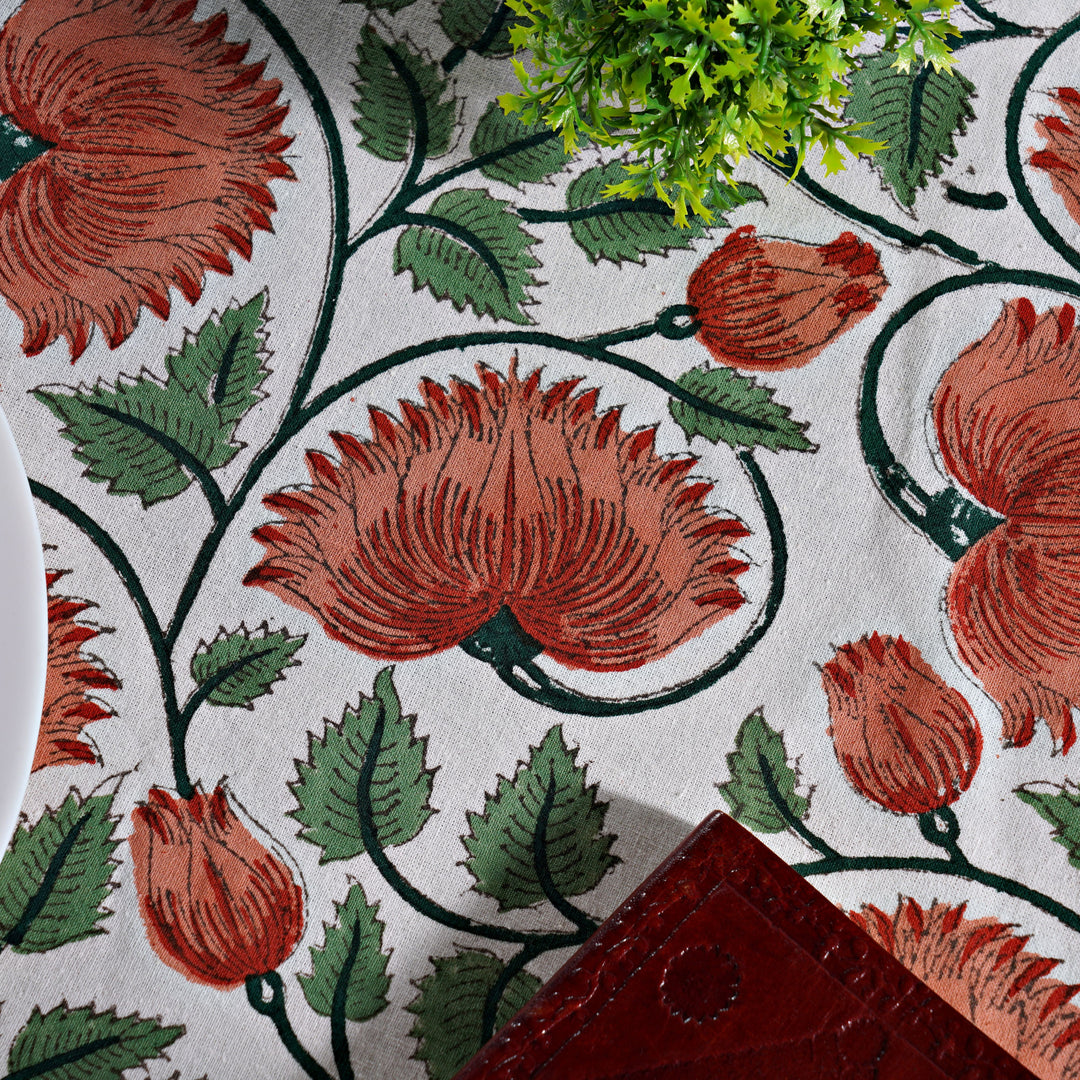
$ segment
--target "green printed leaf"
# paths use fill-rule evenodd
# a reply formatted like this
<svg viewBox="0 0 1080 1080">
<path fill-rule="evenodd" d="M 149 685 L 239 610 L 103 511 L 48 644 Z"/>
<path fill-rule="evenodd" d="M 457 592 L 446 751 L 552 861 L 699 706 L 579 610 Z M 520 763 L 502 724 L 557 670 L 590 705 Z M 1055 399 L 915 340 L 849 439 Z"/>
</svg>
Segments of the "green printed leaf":
<svg viewBox="0 0 1080 1080">
<path fill-rule="evenodd" d="M 1036 782 L 1022 785 L 1015 790 L 1015 794 L 1023 801 L 1035 809 L 1037 813 L 1053 826 L 1052 838 L 1068 850 L 1068 863 L 1080 870 L 1080 786 L 1067 779 L 1061 786 L 1048 782 Z"/>
<path fill-rule="evenodd" d="M 619 265 L 625 260 L 643 264 L 645 254 L 665 255 L 672 249 L 691 249 L 691 241 L 705 236 L 709 227 L 728 227 L 724 213 L 748 202 L 764 198 L 759 189 L 749 184 L 739 184 L 733 187 L 723 182 L 714 184 L 706 204 L 715 209 L 711 226 L 706 226 L 701 217 L 691 217 L 685 228 L 676 226 L 672 209 L 656 198 L 605 198 L 602 191 L 625 180 L 622 162 L 615 160 L 604 165 L 591 168 L 573 180 L 567 190 L 567 207 L 570 212 L 580 211 L 582 215 L 570 219 L 571 236 L 593 263 L 605 259 Z"/>
<path fill-rule="evenodd" d="M 530 906 L 546 898 L 533 855 L 540 813 L 550 784 L 555 783 L 554 799 L 542 844 L 546 850 L 548 869 L 555 888 L 564 897 L 576 896 L 594 889 L 606 872 L 620 860 L 609 852 L 616 836 L 602 832 L 608 804 L 597 800 L 598 785 L 587 786 L 586 767 L 576 765 L 577 749 L 567 749 L 560 724 L 551 727 L 539 747 L 531 747 L 528 763 L 521 762 L 512 780 L 499 776 L 496 794 L 487 796 L 483 813 L 468 813 L 471 835 L 462 838 L 470 857 L 464 863 L 475 878 L 474 889 L 497 899 L 501 911 Z"/>
<path fill-rule="evenodd" d="M 427 121 L 426 158 L 437 158 L 448 152 L 452 145 L 458 113 L 458 104 L 437 65 L 418 51 L 407 41 L 386 41 L 373 26 L 368 24 L 363 30 L 357 51 L 354 111 L 354 126 L 361 136 L 360 146 L 375 156 L 387 161 L 405 161 L 409 156 L 417 130 L 417 110 L 424 109 Z M 397 69 L 402 67 L 415 83 L 418 100 L 414 101 L 406 78 Z"/>
<path fill-rule="evenodd" d="M 180 494 L 192 481 L 191 469 L 200 466 L 213 470 L 227 464 L 245 444 L 234 439 L 236 428 L 243 416 L 266 395 L 259 389 L 268 374 L 265 330 L 267 294 L 263 291 L 243 306 L 233 305 L 219 316 L 215 312 L 195 334 L 187 334 L 179 352 L 166 357 L 167 378 L 163 381 L 145 369 L 135 379 L 122 375 L 114 385 L 102 380 L 93 386 L 39 387 L 33 394 L 65 424 L 61 434 L 75 445 L 72 456 L 87 465 L 85 474 L 91 481 L 107 483 L 109 493 L 139 495 L 145 507 Z"/>
<path fill-rule="evenodd" d="M 731 816 L 750 829 L 763 833 L 777 833 L 788 829 L 788 824 L 769 795 L 761 766 L 762 757 L 767 764 L 777 791 L 795 818 L 801 821 L 809 811 L 809 799 L 795 793 L 798 778 L 795 768 L 788 763 L 782 733 L 771 728 L 759 711 L 746 718 L 736 735 L 735 750 L 726 757 L 731 780 L 716 785 L 729 807 Z"/>
<path fill-rule="evenodd" d="M 72 1009 L 64 1003 L 44 1014 L 37 1006 L 12 1044 L 8 1059 L 8 1071 L 47 1080 L 120 1080 L 126 1070 L 144 1067 L 147 1062 L 164 1056 L 163 1051 L 185 1033 L 184 1026 L 165 1026 L 155 1019 L 145 1019 L 135 1014 L 122 1017 L 113 1010 L 101 1013 L 95 1011 L 92 1005 Z"/>
<path fill-rule="evenodd" d="M 564 152 L 561 139 L 542 125 L 525 125 L 516 114 L 505 114 L 497 102 L 491 102 L 480 120 L 470 143 L 470 152 L 475 157 L 504 150 L 517 142 L 530 139 L 531 145 L 505 153 L 497 159 L 481 166 L 480 172 L 489 179 L 520 187 L 527 182 L 538 183 L 564 168 L 573 158 Z"/>
<path fill-rule="evenodd" d="M 112 857 L 120 841 L 112 837 L 119 818 L 110 815 L 115 792 L 91 795 L 84 800 L 73 788 L 57 811 L 46 810 L 34 825 L 23 823 L 16 831 L 10 847 L 0 862 L 0 943 L 20 953 L 43 952 L 105 932 L 99 923 L 113 913 L 101 905 L 118 885 L 111 878 L 118 861 Z"/>
<path fill-rule="evenodd" d="M 762 447 L 777 452 L 781 450 L 813 451 L 817 448 L 803 435 L 808 425 L 790 418 L 790 409 L 773 400 L 773 389 L 758 384 L 753 378 L 723 366 L 712 367 L 703 366 L 684 373 L 677 381 L 680 387 L 729 412 L 731 417 L 723 418 L 711 415 L 673 397 L 668 404 L 673 418 L 685 432 L 688 442 L 698 434 L 715 445 L 722 441 L 732 447 Z"/>
<path fill-rule="evenodd" d="M 484 38 L 492 19 L 500 5 L 500 0 L 442 0 L 439 11 L 439 21 L 446 36 L 457 45 L 474 48 Z M 480 55 L 493 58 L 509 56 L 513 50 L 510 40 L 510 31 L 515 25 L 526 26 L 530 21 L 506 7 L 502 22 L 485 47 L 479 50 Z"/>
<path fill-rule="evenodd" d="M 364 759 L 376 723 L 381 714 L 385 726 L 370 788 L 376 834 L 382 846 L 397 846 L 414 838 L 434 811 L 429 803 L 434 771 L 426 768 L 425 755 L 428 737 L 414 737 L 415 715 L 404 716 L 392 678 L 393 668 L 387 667 L 376 676 L 372 698 L 361 697 L 358 709 L 346 708 L 340 725 L 326 719 L 322 738 L 309 732 L 309 759 L 297 763 L 298 779 L 289 786 L 299 805 L 291 813 L 302 826 L 299 837 L 322 848 L 321 863 L 352 858 L 365 851 L 357 808 L 357 790 Z"/>
<path fill-rule="evenodd" d="M 290 636 L 286 630 L 270 632 L 265 622 L 255 631 L 249 631 L 243 623 L 238 630 L 230 632 L 221 627 L 218 635 L 210 643 L 202 642 L 191 660 L 191 675 L 200 687 L 212 683 L 213 687 L 205 699 L 211 705 L 254 708 L 254 699 L 272 692 L 273 684 L 284 679 L 284 669 L 300 664 L 293 657 L 306 640 L 306 635 Z"/>
<path fill-rule="evenodd" d="M 405 1008 L 417 1016 L 409 1034 L 420 1043 L 413 1057 L 424 1062 L 430 1080 L 451 1080 L 483 1045 L 483 1014 L 487 997 L 505 968 L 503 962 L 488 952 L 459 948 L 453 957 L 432 957 L 434 971 L 417 982 L 419 993 Z M 513 976 L 503 992 L 495 1013 L 495 1031 L 499 1030 L 527 1003 L 540 987 L 542 981 L 523 969 Z"/>
<path fill-rule="evenodd" d="M 450 299 L 459 312 L 468 305 L 478 314 L 522 324 L 534 322 L 522 307 L 535 302 L 526 289 L 538 283 L 529 270 L 540 265 L 528 249 L 539 240 L 527 232 L 506 202 L 478 189 L 457 189 L 441 193 L 425 216 L 429 224 L 408 226 L 400 235 L 395 249 L 394 272 L 412 271 L 414 291 L 427 286 L 438 300 Z"/>
<path fill-rule="evenodd" d="M 356 1023 L 370 1019 L 387 1007 L 390 979 L 386 972 L 390 953 L 381 951 L 384 926 L 377 918 L 378 903 L 369 905 L 361 885 L 353 883 L 343 904 L 335 903 L 336 925 L 326 925 L 323 947 L 311 947 L 312 973 L 297 976 L 308 1003 L 314 1011 L 323 1016 L 330 1016 L 339 983 L 344 976 L 346 986 L 345 1017 Z"/>
<path fill-rule="evenodd" d="M 975 91 L 974 83 L 958 72 L 938 72 L 927 66 L 903 72 L 893 67 L 896 53 L 886 52 L 865 58 L 851 77 L 851 96 L 844 113 L 848 119 L 866 124 L 859 136 L 887 144 L 873 155 L 874 163 L 902 206 L 912 207 L 918 189 L 926 187 L 928 176 L 941 174 L 944 161 L 954 159 L 957 153 L 954 137 L 966 133 L 966 122 L 976 117 L 970 103 Z"/>
</svg>

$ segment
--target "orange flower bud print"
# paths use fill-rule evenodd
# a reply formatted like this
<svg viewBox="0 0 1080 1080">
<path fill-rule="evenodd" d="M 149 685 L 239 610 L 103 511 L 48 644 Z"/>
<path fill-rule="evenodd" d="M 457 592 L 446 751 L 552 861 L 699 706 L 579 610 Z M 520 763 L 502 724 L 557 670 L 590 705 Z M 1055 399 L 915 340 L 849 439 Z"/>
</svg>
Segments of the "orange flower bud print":
<svg viewBox="0 0 1080 1080">
<path fill-rule="evenodd" d="M 618 408 L 597 414 L 598 389 L 577 392 L 580 379 L 563 380 L 542 391 L 539 369 L 520 381 L 513 362 L 506 378 L 481 365 L 478 386 L 453 379 L 448 390 L 428 379 L 421 384 L 424 405 L 401 401 L 401 421 L 372 408 L 370 440 L 332 432 L 341 462 L 309 451 L 310 488 L 267 495 L 263 504 L 283 518 L 254 531 L 267 554 L 244 578 L 319 619 L 328 635 L 371 657 L 394 660 L 421 657 L 454 647 L 495 618 L 512 621 L 550 657 L 569 667 L 598 671 L 630 670 L 664 655 L 743 605 L 736 579 L 749 565 L 732 554 L 731 545 L 750 534 L 744 525 L 703 505 L 712 483 L 687 478 L 698 461 L 693 455 L 662 459 L 654 450 L 655 427 L 623 432 Z"/>
<path fill-rule="evenodd" d="M 873 634 L 842 646 L 821 671 L 831 722 L 829 730 L 838 759 L 851 784 L 864 796 L 896 813 L 923 814 L 953 803 L 971 783 L 981 758 L 982 736 L 969 704 L 923 660 L 918 650 L 903 639 Z"/>
<path fill-rule="evenodd" d="M 244 64 L 249 45 L 224 40 L 229 18 L 222 12 L 203 22 L 194 22 L 195 0 L 26 0 L 0 30 L 0 287 L 0 292 L 25 324 L 23 351 L 32 356 L 63 335 L 74 359 L 84 351 L 95 323 L 113 348 L 131 335 L 143 305 L 166 319 L 173 286 L 192 304 L 200 297 L 207 269 L 231 275 L 230 253 L 250 258 L 254 230 L 268 230 L 276 204 L 268 185 L 271 178 L 294 176 L 281 154 L 293 141 L 280 131 L 289 106 L 278 103 L 280 82 L 261 79 L 265 63 Z"/>
<path fill-rule="evenodd" d="M 1033 737 L 1036 718 L 1043 718 L 1065 753 L 1077 738 L 1070 709 L 1080 701 L 1080 337 L 1075 332 L 1075 311 L 1069 303 L 1038 316 L 1028 298 L 1009 301 L 987 336 L 968 347 L 944 374 L 933 399 L 933 418 L 945 467 L 972 496 L 1004 519 L 960 557 L 950 577 L 947 594 L 948 613 L 960 657 L 1002 710 L 1002 737 L 1009 745 L 1026 746 Z"/>
<path fill-rule="evenodd" d="M 1049 115 L 1036 120 L 1035 130 L 1046 142 L 1045 146 L 1032 152 L 1029 159 L 1032 166 L 1048 175 L 1054 190 L 1062 199 L 1069 214 L 1075 221 L 1080 222 L 1080 90 L 1064 87 L 1050 93 L 1051 99 L 1061 108 L 1065 116 Z"/>
<path fill-rule="evenodd" d="M 230 805 L 226 791 L 220 784 L 210 796 L 197 790 L 189 800 L 159 788 L 150 789 L 146 802 L 133 811 L 134 830 L 129 841 L 141 911 L 151 947 L 161 960 L 194 982 L 226 990 L 241 985 L 248 977 L 272 972 L 293 953 L 303 933 L 304 895 L 287 862 L 253 835 Z"/>
<path fill-rule="evenodd" d="M 687 287 L 687 303 L 696 308 L 701 328 L 696 336 L 718 362 L 733 368 L 755 371 L 783 370 L 803 366 L 820 354 L 828 344 L 873 311 L 888 286 L 875 249 L 847 231 L 833 242 L 817 247 L 792 241 L 759 239 L 749 224 L 734 231 L 692 274 Z"/>
</svg>

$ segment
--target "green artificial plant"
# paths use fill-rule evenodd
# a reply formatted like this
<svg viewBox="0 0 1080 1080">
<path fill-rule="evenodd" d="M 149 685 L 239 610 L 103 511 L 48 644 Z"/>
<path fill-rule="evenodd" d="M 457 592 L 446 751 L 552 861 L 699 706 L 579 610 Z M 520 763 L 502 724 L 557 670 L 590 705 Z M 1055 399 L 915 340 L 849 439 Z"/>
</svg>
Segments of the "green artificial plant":
<svg viewBox="0 0 1080 1080">
<path fill-rule="evenodd" d="M 650 191 L 674 209 L 677 223 L 686 225 L 689 209 L 709 220 L 709 193 L 720 177 L 728 180 L 737 161 L 755 151 L 775 160 L 794 148 L 798 168 L 813 145 L 820 144 L 828 173 L 844 168 L 844 152 L 872 153 L 883 145 L 857 135 L 860 124 L 844 121 L 841 112 L 846 77 L 859 62 L 854 52 L 872 34 L 883 35 L 883 48 L 896 52 L 896 66 L 906 71 L 914 64 L 929 64 L 939 71 L 951 71 L 952 58 L 945 37 L 959 33 L 946 17 L 959 0 L 505 0 L 518 17 L 509 37 L 515 49 L 531 49 L 534 74 L 513 58 L 524 91 L 501 96 L 500 104 L 529 123 L 542 122 L 562 134 L 569 152 L 582 136 L 602 146 L 625 145 L 633 154 L 624 180 L 604 192 L 634 198 Z"/>
</svg>

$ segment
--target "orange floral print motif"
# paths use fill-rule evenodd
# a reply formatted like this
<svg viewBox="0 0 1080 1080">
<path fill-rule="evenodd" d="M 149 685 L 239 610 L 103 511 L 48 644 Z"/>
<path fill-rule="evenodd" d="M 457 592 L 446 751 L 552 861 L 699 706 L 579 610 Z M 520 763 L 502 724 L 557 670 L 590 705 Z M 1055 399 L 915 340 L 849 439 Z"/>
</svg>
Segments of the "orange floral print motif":
<svg viewBox="0 0 1080 1080">
<path fill-rule="evenodd" d="M 0 292 L 25 323 L 24 351 L 33 356 L 63 334 L 74 358 L 81 354 L 96 323 L 112 348 L 131 335 L 143 305 L 165 319 L 170 312 L 169 288 L 176 287 L 191 304 L 200 297 L 205 271 L 231 274 L 230 253 L 250 258 L 254 230 L 268 230 L 276 204 L 267 183 L 294 175 L 281 156 L 292 140 L 280 131 L 289 106 L 277 104 L 281 83 L 261 78 L 265 63 L 243 63 L 249 45 L 225 41 L 228 19 L 223 12 L 204 22 L 192 21 L 197 0 L 25 0 L 0 31 L 0 113 L 18 130 L 40 141 L 43 150 L 0 184 Z"/>
<path fill-rule="evenodd" d="M 226 990 L 241 985 L 246 978 L 276 970 L 294 951 L 303 933 L 304 895 L 285 860 L 254 837 L 230 805 L 225 789 L 220 784 L 210 796 L 198 790 L 189 800 L 159 788 L 150 788 L 146 802 L 133 810 L 133 832 L 129 840 L 140 907 L 149 942 L 161 960 L 194 982 Z"/>
<path fill-rule="evenodd" d="M 932 412 L 945 467 L 975 499 L 1004 517 L 1004 521 L 975 543 L 956 564 L 947 586 L 948 613 L 960 656 L 1002 710 L 1004 741 L 1022 747 L 1032 740 L 1036 718 L 1044 719 L 1064 753 L 1076 739 L 1071 707 L 1080 703 L 1080 338 L 1076 333 L 1074 308 L 1067 304 L 1038 316 L 1029 299 L 1010 300 L 988 334 L 967 348 L 945 373 L 935 393 Z"/>
<path fill-rule="evenodd" d="M 97 658 L 84 652 L 83 647 L 101 633 L 100 628 L 77 620 L 80 615 L 95 606 L 91 602 L 55 593 L 52 587 L 69 571 L 47 570 L 46 575 L 48 595 L 48 654 L 46 680 L 40 730 L 32 767 L 34 771 L 48 766 L 99 761 L 98 756 L 93 747 L 80 738 L 83 728 L 90 723 L 116 714 L 90 694 L 94 691 L 120 689 L 121 684 L 114 674 Z"/>
<path fill-rule="evenodd" d="M 372 407 L 370 440 L 332 432 L 340 464 L 313 450 L 307 455 L 312 487 L 268 495 L 263 503 L 283 519 L 253 532 L 267 554 L 244 578 L 318 618 L 330 636 L 371 657 L 395 660 L 431 655 L 460 643 L 505 609 L 546 653 L 564 665 L 596 671 L 626 671 L 664 655 L 743 605 L 735 580 L 748 566 L 730 548 L 749 533 L 743 523 L 703 506 L 712 483 L 689 479 L 696 457 L 661 458 L 654 452 L 655 427 L 625 433 L 618 408 L 597 414 L 598 389 L 578 390 L 581 379 L 563 380 L 543 391 L 538 369 L 519 381 L 514 361 L 506 378 L 481 365 L 478 386 L 452 379 L 448 390 L 428 379 L 421 382 L 422 407 L 402 400 L 400 421 Z"/>
<path fill-rule="evenodd" d="M 874 634 L 842 646 L 821 671 L 831 719 L 829 731 L 839 761 L 852 785 L 862 794 L 893 812 L 915 814 L 930 812 L 951 804 L 968 788 L 979 765 L 983 738 L 968 702 L 926 663 L 917 649 L 903 639 Z"/>
<path fill-rule="evenodd" d="M 717 362 L 734 368 L 765 371 L 799 368 L 818 356 L 828 344 L 872 312 L 888 287 L 876 250 L 847 231 L 833 242 L 818 247 L 791 241 L 758 239 L 753 225 L 739 227 L 695 270 L 687 285 L 687 302 L 696 308 L 701 327 L 697 336 Z"/>
<path fill-rule="evenodd" d="M 1054 190 L 1062 199 L 1071 217 L 1080 224 L 1080 93 L 1077 89 L 1064 87 L 1051 94 L 1052 99 L 1064 112 L 1065 116 L 1051 115 L 1039 118 L 1035 126 L 1037 134 L 1047 141 L 1045 147 L 1031 152 L 1029 160 L 1032 166 L 1048 175 Z"/>
<path fill-rule="evenodd" d="M 872 905 L 864 905 L 861 912 L 849 914 L 864 930 L 927 985 L 1043 1080 L 1076 1080 L 1080 1075 L 1080 1009 L 1070 1002 L 1080 988 L 1046 976 L 1060 963 L 1025 950 L 1029 937 L 1016 935 L 1014 928 L 991 918 L 967 919 L 964 905 L 953 907 L 937 902 L 926 910 L 911 898 L 902 898 L 896 911 L 891 917 Z"/>
</svg>

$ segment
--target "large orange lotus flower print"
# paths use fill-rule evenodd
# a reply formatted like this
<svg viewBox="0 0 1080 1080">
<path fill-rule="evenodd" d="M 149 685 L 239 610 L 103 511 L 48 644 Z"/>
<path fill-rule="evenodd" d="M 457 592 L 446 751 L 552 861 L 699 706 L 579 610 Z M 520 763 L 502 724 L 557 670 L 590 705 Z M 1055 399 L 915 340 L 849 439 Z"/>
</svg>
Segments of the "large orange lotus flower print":
<svg viewBox="0 0 1080 1080">
<path fill-rule="evenodd" d="M 597 413 L 598 389 L 579 390 L 580 379 L 563 380 L 542 391 L 539 370 L 520 380 L 512 362 L 507 378 L 481 365 L 478 386 L 452 379 L 448 389 L 427 379 L 420 386 L 424 404 L 401 401 L 401 421 L 372 408 L 370 441 L 333 432 L 340 462 L 309 451 L 310 488 L 270 494 L 263 503 L 284 519 L 254 531 L 267 553 L 245 578 L 318 618 L 330 636 L 371 657 L 394 660 L 421 657 L 455 646 L 506 611 L 546 654 L 568 667 L 598 671 L 627 671 L 662 656 L 740 607 L 744 601 L 734 579 L 748 567 L 730 548 L 749 533 L 744 525 L 703 505 L 712 483 L 690 479 L 696 457 L 659 457 L 654 449 L 655 428 L 624 432 L 618 408 Z"/>
<path fill-rule="evenodd" d="M 1032 741 L 1036 719 L 1044 719 L 1064 752 L 1069 750 L 1076 738 L 1071 708 L 1080 702 L 1080 336 L 1075 332 L 1075 310 L 1067 304 L 1038 316 L 1029 299 L 1009 301 L 987 336 L 967 348 L 945 373 L 934 396 L 933 417 L 946 469 L 980 502 L 1004 518 L 960 558 L 949 580 L 947 599 L 949 616 L 960 656 L 1002 710 L 1004 740 L 1020 747 Z"/>
<path fill-rule="evenodd" d="M 194 22 L 195 0 L 26 0 L 0 31 L 0 292 L 25 323 L 23 349 L 32 356 L 63 335 L 74 359 L 85 349 L 94 324 L 114 348 L 132 333 L 143 305 L 166 319 L 173 286 L 192 304 L 200 297 L 207 269 L 230 275 L 232 252 L 250 258 L 254 230 L 268 230 L 276 204 L 268 186 L 270 179 L 294 175 L 281 156 L 292 140 L 280 131 L 289 106 L 278 103 L 280 82 L 262 79 L 264 63 L 244 64 L 248 45 L 224 40 L 228 19 L 223 12 L 204 22 Z"/>
</svg>

